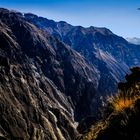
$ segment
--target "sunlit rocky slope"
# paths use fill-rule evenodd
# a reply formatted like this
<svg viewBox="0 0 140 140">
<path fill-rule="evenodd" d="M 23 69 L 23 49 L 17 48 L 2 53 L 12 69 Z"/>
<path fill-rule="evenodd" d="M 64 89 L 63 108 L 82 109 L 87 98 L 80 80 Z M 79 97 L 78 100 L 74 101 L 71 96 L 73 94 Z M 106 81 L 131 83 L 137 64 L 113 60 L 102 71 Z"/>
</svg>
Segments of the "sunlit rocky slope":
<svg viewBox="0 0 140 140">
<path fill-rule="evenodd" d="M 76 129 L 76 124 L 74 120 L 77 116 L 83 115 L 89 112 L 88 106 L 90 105 L 90 101 L 87 105 L 87 100 L 94 97 L 96 92 L 95 88 L 98 77 L 98 72 L 95 67 L 90 66 L 82 56 L 63 43 L 39 29 L 32 24 L 26 21 L 24 17 L 19 13 L 12 12 L 5 9 L 0 9 L 0 115 L 1 113 L 0 122 L 0 135 L 1 139 L 32 139 L 61 140 L 65 139 L 69 140 L 73 140 L 78 133 Z M 82 104 L 79 109 L 78 104 Z"/>
</svg>

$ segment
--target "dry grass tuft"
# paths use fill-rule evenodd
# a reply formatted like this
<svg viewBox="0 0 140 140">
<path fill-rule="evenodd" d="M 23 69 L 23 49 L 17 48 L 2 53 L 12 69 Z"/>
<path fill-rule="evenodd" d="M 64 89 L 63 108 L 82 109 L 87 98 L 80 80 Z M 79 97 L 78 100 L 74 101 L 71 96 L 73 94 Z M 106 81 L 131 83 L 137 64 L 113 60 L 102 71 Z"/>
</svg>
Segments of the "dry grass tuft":
<svg viewBox="0 0 140 140">
<path fill-rule="evenodd" d="M 113 105 L 116 111 L 122 111 L 127 108 L 129 108 L 134 104 L 135 100 L 136 99 L 127 99 L 121 98 L 123 99 L 120 99 L 116 101 L 115 101 Z"/>
<path fill-rule="evenodd" d="M 134 104 L 137 99 L 140 99 L 140 89 L 139 89 L 133 87 L 133 88 L 128 89 L 130 90 L 123 91 L 119 91 L 121 92 L 114 97 L 114 96 L 108 98 L 108 100 L 111 104 L 114 110 L 115 111 L 120 112 L 127 108 L 131 108 Z"/>
<path fill-rule="evenodd" d="M 86 135 L 80 140 L 96 140 L 97 137 L 100 132 L 101 131 L 105 129 L 106 129 L 107 125 L 106 122 L 102 121 L 99 122 L 90 128 L 90 130 L 87 135 Z"/>
</svg>

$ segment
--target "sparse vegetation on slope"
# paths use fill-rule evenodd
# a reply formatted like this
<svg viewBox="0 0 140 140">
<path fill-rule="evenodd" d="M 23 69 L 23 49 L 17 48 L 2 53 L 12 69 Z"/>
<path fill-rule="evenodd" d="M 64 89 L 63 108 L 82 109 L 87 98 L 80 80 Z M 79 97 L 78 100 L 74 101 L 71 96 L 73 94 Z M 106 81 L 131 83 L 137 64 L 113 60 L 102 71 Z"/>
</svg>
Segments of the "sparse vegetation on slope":
<svg viewBox="0 0 140 140">
<path fill-rule="evenodd" d="M 99 122 L 91 127 L 88 133 L 81 137 L 82 140 L 116 140 L 120 139 L 127 140 L 140 140 L 140 68 L 137 67 L 130 70 L 133 72 L 131 74 L 126 76 L 126 83 L 120 83 L 119 86 L 120 92 L 115 97 L 111 97 L 107 100 L 109 101 L 108 103 L 107 110 L 106 108 L 107 115 L 105 114 L 106 117 L 104 118 Z"/>
</svg>

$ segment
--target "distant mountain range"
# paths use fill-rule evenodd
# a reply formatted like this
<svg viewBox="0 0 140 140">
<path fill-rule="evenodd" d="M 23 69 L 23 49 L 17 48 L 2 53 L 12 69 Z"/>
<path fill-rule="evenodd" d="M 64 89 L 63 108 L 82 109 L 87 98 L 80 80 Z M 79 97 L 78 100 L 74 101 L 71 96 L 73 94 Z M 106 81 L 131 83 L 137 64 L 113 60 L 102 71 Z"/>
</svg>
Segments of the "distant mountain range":
<svg viewBox="0 0 140 140">
<path fill-rule="evenodd" d="M 127 41 L 133 44 L 140 45 L 140 38 L 133 37 L 135 38 L 126 38 Z"/>
<path fill-rule="evenodd" d="M 28 13 L 29 14 L 24 14 L 24 16 L 29 22 L 35 24 L 38 28 L 42 29 L 65 43 L 85 57 L 88 62 L 97 69 L 100 77 L 99 81 L 97 82 L 98 88 L 99 93 L 103 94 L 110 93 L 110 94 L 116 92 L 117 83 L 124 78 L 125 75 L 128 71 L 129 67 L 133 66 L 138 65 L 140 64 L 140 57 L 138 51 L 140 49 L 139 46 L 128 43 L 125 39 L 114 34 L 108 29 L 104 28 L 100 28 L 94 27 L 85 28 L 81 26 L 73 26 L 63 21 L 57 22 L 41 17 Z"/>
<path fill-rule="evenodd" d="M 140 46 L 129 43 L 123 38 L 116 35 L 109 30 L 110 29 L 93 27 L 86 28 L 79 26 L 73 26 L 63 21 L 57 22 L 29 13 L 25 14 L 1 8 L 0 11 L 0 87 L 0 112 L 1 116 L 0 123 L 0 138 L 5 139 L 28 139 L 55 140 L 73 140 L 80 134 L 77 130 L 77 124 L 83 119 L 89 116 L 97 120 L 100 115 L 100 108 L 103 102 L 106 97 L 117 92 L 117 83 L 123 80 L 130 67 L 140 65 Z"/>
</svg>

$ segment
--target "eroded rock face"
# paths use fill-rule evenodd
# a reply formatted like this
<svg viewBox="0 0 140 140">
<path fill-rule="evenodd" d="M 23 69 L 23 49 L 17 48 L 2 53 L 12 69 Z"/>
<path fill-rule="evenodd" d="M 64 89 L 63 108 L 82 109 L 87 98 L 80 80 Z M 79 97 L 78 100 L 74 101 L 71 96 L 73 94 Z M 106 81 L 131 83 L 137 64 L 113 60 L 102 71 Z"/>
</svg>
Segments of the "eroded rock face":
<svg viewBox="0 0 140 140">
<path fill-rule="evenodd" d="M 34 25 L 26 21 L 22 14 L 4 9 L 0 9 L 0 117 L 0 138 L 5 139 L 19 139 L 44 140 L 42 139 L 51 140 L 73 140 L 78 134 L 76 129 L 75 120 L 79 120 L 91 113 L 89 106 L 96 95 L 97 82 L 99 78 L 98 70 L 94 67 L 89 65 L 83 57 L 68 46 L 34 26 Z"/>
</svg>

